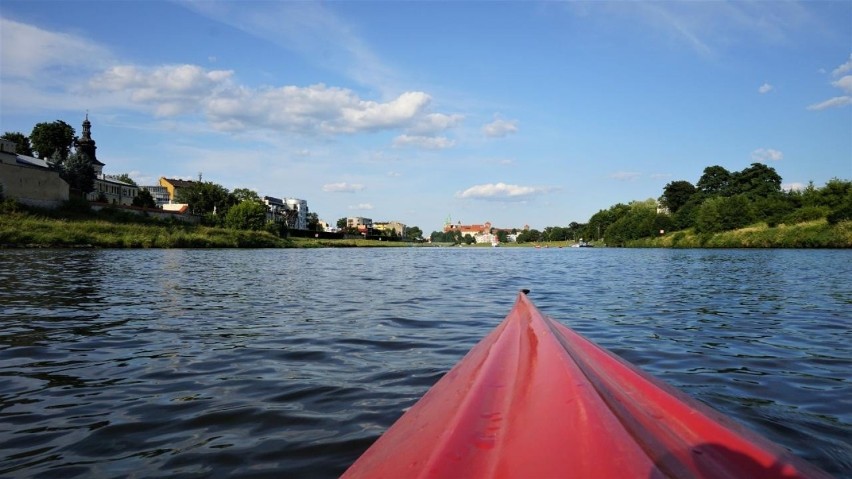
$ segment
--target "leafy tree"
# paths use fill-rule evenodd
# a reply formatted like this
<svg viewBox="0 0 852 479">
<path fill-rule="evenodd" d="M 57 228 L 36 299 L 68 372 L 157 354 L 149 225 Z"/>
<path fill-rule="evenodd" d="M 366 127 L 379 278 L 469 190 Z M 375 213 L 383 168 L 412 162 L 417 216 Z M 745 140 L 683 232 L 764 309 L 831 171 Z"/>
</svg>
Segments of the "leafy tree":
<svg viewBox="0 0 852 479">
<path fill-rule="evenodd" d="M 697 232 L 715 232 L 731 230 L 746 226 L 754 221 L 754 211 L 752 203 L 744 194 L 731 197 L 717 197 L 708 199 L 698 208 L 695 227 Z"/>
<path fill-rule="evenodd" d="M 19 154 L 32 157 L 33 153 L 29 138 L 22 133 L 18 132 L 7 132 L 3 134 L 2 138 L 16 143 L 16 152 Z"/>
<path fill-rule="evenodd" d="M 156 208 L 156 202 L 150 192 L 146 189 L 140 189 L 136 197 L 133 198 L 132 203 L 133 206 L 149 208 Z"/>
<path fill-rule="evenodd" d="M 819 205 L 827 206 L 832 209 L 838 208 L 847 202 L 852 194 L 852 181 L 845 181 L 837 178 L 833 178 L 827 182 L 825 186 L 819 190 L 818 201 Z"/>
<path fill-rule="evenodd" d="M 630 211 L 630 206 L 619 203 L 606 210 L 601 210 L 590 218 L 589 222 L 586 226 L 583 236 L 588 239 L 594 238 L 599 240 L 608 227 L 620 218 L 625 215 Z"/>
<path fill-rule="evenodd" d="M 476 241 L 475 240 L 471 234 L 470 236 L 469 232 L 467 235 L 466 233 L 462 239 L 465 244 L 469 245 L 474 243 Z"/>
<path fill-rule="evenodd" d="M 228 190 L 222 186 L 209 181 L 207 182 L 195 182 L 190 186 L 181 188 L 177 190 L 176 201 L 179 203 L 184 203 L 189 205 L 190 212 L 195 215 L 213 214 L 214 208 L 217 214 L 222 215 L 226 213 L 230 202 L 230 196 Z"/>
<path fill-rule="evenodd" d="M 705 168 L 701 177 L 696 185 L 697 190 L 708 196 L 728 195 L 732 178 L 731 173 L 723 167 L 717 165 Z"/>
<path fill-rule="evenodd" d="M 138 186 L 136 182 L 130 177 L 128 173 L 123 173 L 114 177 L 116 180 L 136 186 Z"/>
<path fill-rule="evenodd" d="M 73 153 L 65 160 L 59 164 L 60 173 L 60 177 L 68 183 L 69 189 L 74 191 L 82 197 L 94 190 L 95 171 L 92 163 L 88 155 L 81 153 Z"/>
<path fill-rule="evenodd" d="M 683 207 L 696 192 L 696 188 L 689 181 L 674 181 L 667 184 L 664 188 L 663 194 L 659 200 L 661 204 L 667 208 L 671 214 L 675 214 L 682 207 Z"/>
<path fill-rule="evenodd" d="M 752 165 L 732 175 L 729 187 L 729 194 L 734 195 L 743 194 L 753 198 L 766 197 L 780 193 L 782 179 L 774 169 L 763 164 L 759 163 L 753 163 Z"/>
<path fill-rule="evenodd" d="M 244 201 L 253 201 L 263 203 L 257 192 L 253 190 L 245 188 L 235 188 L 231 194 L 233 198 L 233 203 L 237 204 Z"/>
<path fill-rule="evenodd" d="M 309 212 L 307 215 L 307 230 L 312 231 L 320 231 L 320 220 L 317 213 Z"/>
<path fill-rule="evenodd" d="M 264 230 L 267 222 L 267 209 L 265 205 L 256 201 L 247 200 L 230 207 L 225 215 L 224 223 L 227 227 L 235 229 L 258 230 Z"/>
<path fill-rule="evenodd" d="M 61 120 L 57 120 L 51 123 L 42 122 L 35 125 L 30 135 L 30 140 L 33 150 L 38 153 L 38 158 L 42 159 L 46 159 L 58 157 L 59 161 L 64 161 L 69 157 L 70 150 L 75 138 L 75 129 Z"/>
<path fill-rule="evenodd" d="M 497 238 L 500 243 L 504 243 L 508 242 L 508 235 L 507 231 L 503 230 L 498 230 L 497 234 Z"/>
<path fill-rule="evenodd" d="M 405 238 L 412 241 L 416 241 L 421 239 L 423 235 L 422 231 L 418 226 L 413 226 L 405 229 Z"/>
<path fill-rule="evenodd" d="M 348 218 L 344 217 L 337 220 L 336 225 L 339 230 L 345 230 L 347 226 L 347 219 Z"/>
<path fill-rule="evenodd" d="M 520 233 L 517 237 L 517 242 L 520 243 L 534 242 L 541 241 L 542 237 L 542 233 L 535 229 L 528 229 Z"/>
</svg>

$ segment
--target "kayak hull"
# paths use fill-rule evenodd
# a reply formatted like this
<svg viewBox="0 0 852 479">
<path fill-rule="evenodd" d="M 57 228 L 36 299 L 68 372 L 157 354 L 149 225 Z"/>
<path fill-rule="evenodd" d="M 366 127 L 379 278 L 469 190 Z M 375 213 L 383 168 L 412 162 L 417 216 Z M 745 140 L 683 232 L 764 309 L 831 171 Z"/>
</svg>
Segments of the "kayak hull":
<svg viewBox="0 0 852 479">
<path fill-rule="evenodd" d="M 541 314 L 525 294 L 520 294 L 507 318 L 479 343 L 392 426 L 344 473 L 343 478 L 376 477 L 400 478 L 433 477 L 714 477 L 784 477 L 828 477 L 825 473 L 635 367 L 568 328 Z"/>
</svg>

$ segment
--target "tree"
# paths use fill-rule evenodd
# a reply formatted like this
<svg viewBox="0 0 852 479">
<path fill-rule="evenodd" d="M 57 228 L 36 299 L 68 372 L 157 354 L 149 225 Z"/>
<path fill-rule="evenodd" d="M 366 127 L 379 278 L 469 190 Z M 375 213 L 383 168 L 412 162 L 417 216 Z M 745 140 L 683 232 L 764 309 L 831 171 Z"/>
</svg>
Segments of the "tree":
<svg viewBox="0 0 852 479">
<path fill-rule="evenodd" d="M 685 205 L 696 192 L 696 188 L 690 182 L 681 180 L 668 183 L 664 188 L 663 193 L 659 200 L 662 205 L 668 209 L 671 214 L 675 214 L 681 207 Z"/>
<path fill-rule="evenodd" d="M 92 163 L 88 155 L 81 153 L 75 153 L 59 164 L 60 173 L 60 177 L 68 183 L 69 189 L 74 191 L 82 197 L 94 190 L 95 171 Z"/>
<path fill-rule="evenodd" d="M 247 200 L 249 201 L 243 201 L 229 208 L 225 216 L 224 224 L 229 228 L 237 229 L 258 230 L 263 230 L 267 222 L 267 209 L 265 205 L 259 202 Z"/>
<path fill-rule="evenodd" d="M 60 161 L 65 161 L 68 157 L 75 138 L 75 129 L 61 120 L 57 120 L 51 123 L 42 122 L 35 125 L 30 135 L 30 140 L 33 150 L 38 153 L 38 158 L 43 159 L 54 158 L 56 155 Z"/>
<path fill-rule="evenodd" d="M 148 208 L 156 208 L 156 202 L 150 192 L 146 189 L 140 189 L 136 197 L 133 198 L 132 203 L 133 206 Z"/>
<path fill-rule="evenodd" d="M 195 182 L 190 186 L 178 189 L 176 199 L 177 203 L 184 203 L 189 205 L 190 212 L 195 215 L 201 215 L 213 213 L 214 211 L 218 214 L 222 215 L 226 213 L 229 206 L 230 195 L 227 189 L 220 185 L 209 181 L 207 182 Z"/>
<path fill-rule="evenodd" d="M 317 213 L 309 212 L 306 217 L 307 221 L 306 220 L 307 226 L 307 230 L 312 231 L 320 231 L 320 220 Z"/>
<path fill-rule="evenodd" d="M 709 196 L 728 195 L 732 176 L 730 172 L 723 167 L 717 165 L 705 168 L 703 174 L 696 185 L 697 190 Z"/>
<path fill-rule="evenodd" d="M 116 180 L 133 185 L 134 186 L 138 186 L 136 182 L 130 177 L 128 173 L 121 173 L 123 174 L 116 175 L 115 178 Z"/>
<path fill-rule="evenodd" d="M 752 203 L 745 195 L 738 195 L 731 197 L 721 197 L 711 198 L 704 201 L 697 211 L 695 227 L 697 232 L 716 232 L 737 229 L 746 226 L 754 221 L 755 215 Z"/>
<path fill-rule="evenodd" d="M 16 145 L 16 152 L 21 155 L 33 157 L 33 153 L 29 138 L 22 133 L 18 132 L 7 132 L 3 134 L 2 138 L 14 142 Z"/>
<path fill-rule="evenodd" d="M 263 203 L 257 192 L 253 190 L 245 188 L 236 188 L 231 193 L 233 200 L 234 205 L 244 201 L 253 201 Z"/>
<path fill-rule="evenodd" d="M 732 175 L 729 187 L 729 195 L 745 194 L 751 198 L 759 198 L 779 194 L 781 191 L 781 185 L 782 179 L 774 169 L 763 164 L 759 163 L 753 163 L 752 165 Z"/>
<path fill-rule="evenodd" d="M 423 233 L 420 228 L 416 226 L 412 226 L 405 230 L 405 238 L 412 241 L 416 241 L 422 239 Z"/>
</svg>

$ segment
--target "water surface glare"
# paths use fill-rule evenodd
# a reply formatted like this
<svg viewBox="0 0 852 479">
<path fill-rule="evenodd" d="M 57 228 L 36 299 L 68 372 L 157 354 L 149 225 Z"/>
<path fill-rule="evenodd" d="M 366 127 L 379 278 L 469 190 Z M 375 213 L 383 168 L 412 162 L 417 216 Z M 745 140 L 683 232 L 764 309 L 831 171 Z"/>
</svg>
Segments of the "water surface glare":
<svg viewBox="0 0 852 479">
<path fill-rule="evenodd" d="M 630 361 L 837 476 L 852 477 L 852 250 L 669 250 L 461 248 L 396 248 L 388 249 L 254 250 L 0 250 L 0 477 L 336 477 L 478 341 L 505 318 L 519 289 L 527 287 L 540 310 Z"/>
</svg>

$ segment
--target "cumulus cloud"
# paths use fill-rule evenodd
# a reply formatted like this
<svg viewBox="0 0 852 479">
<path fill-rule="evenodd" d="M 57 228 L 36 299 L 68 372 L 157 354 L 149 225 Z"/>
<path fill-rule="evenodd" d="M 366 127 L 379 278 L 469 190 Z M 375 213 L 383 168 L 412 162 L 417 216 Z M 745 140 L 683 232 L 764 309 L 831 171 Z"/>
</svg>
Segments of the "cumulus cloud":
<svg viewBox="0 0 852 479">
<path fill-rule="evenodd" d="M 781 185 L 782 190 L 787 191 L 802 191 L 808 186 L 800 182 L 792 182 L 790 183 L 786 183 Z"/>
<path fill-rule="evenodd" d="M 849 60 L 832 71 L 832 77 L 837 78 L 830 84 L 844 92 L 843 96 L 837 96 L 821 102 L 809 105 L 807 108 L 808 110 L 819 111 L 831 108 L 843 107 L 848 105 L 852 105 L 852 75 L 845 75 L 852 70 L 852 54 L 850 54 Z"/>
<path fill-rule="evenodd" d="M 156 114 L 162 116 L 174 116 L 184 114 L 203 114 L 215 129 L 226 131 L 240 131 L 254 129 L 280 130 L 313 133 L 352 133 L 393 129 L 403 129 L 426 122 L 435 125 L 449 125 L 455 121 L 451 115 L 426 112 L 432 97 L 425 93 L 417 91 L 405 92 L 385 103 L 360 98 L 356 93 L 348 89 L 317 84 L 304 87 L 292 86 L 252 88 L 237 84 L 232 70 L 209 70 L 196 65 L 169 65 L 152 68 L 133 66 L 116 66 L 92 78 L 89 84 L 92 91 L 108 91 L 124 95 L 130 104 L 152 106 Z"/>
<path fill-rule="evenodd" d="M 635 180 L 641 176 L 641 173 L 635 172 L 622 171 L 618 171 L 610 175 L 611 178 L 622 181 L 631 181 Z"/>
<path fill-rule="evenodd" d="M 393 146 L 398 147 L 417 147 L 427 149 L 444 149 L 453 147 L 455 142 L 445 137 L 438 137 L 411 135 L 404 134 L 395 138 L 393 142 Z"/>
<path fill-rule="evenodd" d="M 518 131 L 517 120 L 506 120 L 498 118 L 493 121 L 483 126 L 482 131 L 487 137 L 496 138 L 504 137 L 517 132 Z"/>
<path fill-rule="evenodd" d="M 464 116 L 459 114 L 430 113 L 422 116 L 408 129 L 408 132 L 417 135 L 432 135 L 457 126 L 463 121 Z"/>
<path fill-rule="evenodd" d="M 457 193 L 456 197 L 467 199 L 506 200 L 523 200 L 536 195 L 547 193 L 552 188 L 544 187 L 513 185 L 500 182 L 496 183 L 477 185 L 471 187 L 461 192 Z"/>
<path fill-rule="evenodd" d="M 768 93 L 774 89 L 772 85 L 768 83 L 763 83 L 758 89 L 759 94 L 764 94 Z"/>
<path fill-rule="evenodd" d="M 218 88 L 226 87 L 234 71 L 216 70 L 206 70 L 196 65 L 170 65 L 149 69 L 128 65 L 113 67 L 92 78 L 88 84 L 93 91 L 129 92 L 129 101 L 139 104 L 153 105 L 158 116 L 172 116 L 193 112 L 204 105 Z"/>
<path fill-rule="evenodd" d="M 752 152 L 751 156 L 753 160 L 757 162 L 776 161 L 780 161 L 783 157 L 783 153 L 777 150 L 769 148 L 758 148 Z"/>
<path fill-rule="evenodd" d="M 339 192 L 352 193 L 363 190 L 364 186 L 361 184 L 352 184 L 344 182 L 340 182 L 336 183 L 331 183 L 323 185 L 322 190 L 325 192 Z"/>
</svg>

